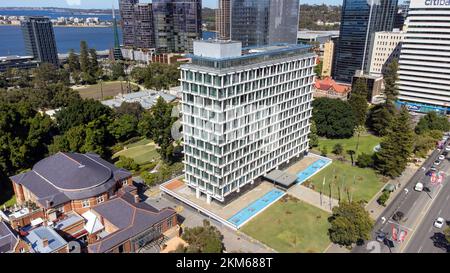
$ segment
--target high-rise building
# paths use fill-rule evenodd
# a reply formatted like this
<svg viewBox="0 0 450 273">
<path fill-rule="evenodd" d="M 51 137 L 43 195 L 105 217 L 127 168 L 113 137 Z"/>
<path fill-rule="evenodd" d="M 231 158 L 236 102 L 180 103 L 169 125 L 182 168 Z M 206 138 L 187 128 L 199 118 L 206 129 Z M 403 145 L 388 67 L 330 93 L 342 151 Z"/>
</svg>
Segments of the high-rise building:
<svg viewBox="0 0 450 273">
<path fill-rule="evenodd" d="M 28 55 L 34 56 L 34 58 L 42 63 L 50 63 L 55 65 L 59 65 L 57 49 L 53 26 L 49 18 L 43 17 L 26 17 L 21 23 L 22 31 L 25 43 L 25 48 Z"/>
<path fill-rule="evenodd" d="M 193 62 L 181 66 L 183 129 L 185 156 L 185 181 L 190 188 L 196 191 L 197 199 L 204 193 L 209 203 L 213 199 L 224 202 L 227 196 L 240 190 L 243 186 L 257 182 L 259 178 L 295 158 L 303 156 L 308 149 L 314 76 L 314 68 L 317 57 L 308 45 L 280 45 L 242 50 L 242 43 L 233 41 L 194 41 L 194 54 L 189 56 Z"/>
<path fill-rule="evenodd" d="M 230 32 L 231 30 L 231 1 L 233 0 L 219 0 L 219 3 L 218 8 L 216 11 L 216 29 L 218 33 L 218 37 L 216 38 L 223 40 L 229 40 L 231 36 Z"/>
<path fill-rule="evenodd" d="M 322 69 L 321 74 L 322 72 L 322 77 L 331 77 L 333 61 L 334 47 L 334 43 L 331 39 L 324 44 L 323 58 L 322 61 Z"/>
<path fill-rule="evenodd" d="M 191 52 L 193 48 L 193 41 L 202 38 L 202 18 L 201 14 L 202 6 L 201 0 L 153 0 L 153 11 L 155 35 L 156 47 L 158 51 L 163 53 L 170 52 Z"/>
<path fill-rule="evenodd" d="M 340 32 L 340 36 L 335 58 L 336 60 L 333 74 L 336 80 L 349 83 L 357 70 L 366 71 L 368 68 L 370 46 L 374 33 L 378 31 L 392 31 L 397 8 L 398 0 L 344 0 L 342 10 Z"/>
<path fill-rule="evenodd" d="M 122 24 L 123 41 L 123 45 L 132 47 L 135 46 L 135 38 L 136 34 L 135 31 L 135 5 L 139 3 L 139 0 L 119 0 L 120 13 Z"/>
<path fill-rule="evenodd" d="M 231 40 L 241 41 L 244 47 L 262 46 L 270 44 L 283 43 L 291 44 L 296 43 L 299 18 L 299 1 L 293 0 L 233 0 L 231 3 Z"/>
<path fill-rule="evenodd" d="M 394 59 L 399 59 L 400 51 L 404 34 L 400 30 L 395 30 L 391 32 L 376 32 L 372 41 L 369 66 L 368 73 L 372 75 L 381 76 L 385 71 L 387 67 Z"/>
<path fill-rule="evenodd" d="M 450 110 L 450 2 L 447 0 L 411 0 L 410 6 L 406 23 L 406 31 L 400 55 L 399 66 L 399 101 L 413 111 L 423 112 L 438 111 L 447 114 Z"/>
<path fill-rule="evenodd" d="M 135 4 L 135 42 L 134 47 L 139 48 L 155 48 L 155 41 L 154 28 L 153 15 L 152 4 L 147 3 Z"/>
</svg>

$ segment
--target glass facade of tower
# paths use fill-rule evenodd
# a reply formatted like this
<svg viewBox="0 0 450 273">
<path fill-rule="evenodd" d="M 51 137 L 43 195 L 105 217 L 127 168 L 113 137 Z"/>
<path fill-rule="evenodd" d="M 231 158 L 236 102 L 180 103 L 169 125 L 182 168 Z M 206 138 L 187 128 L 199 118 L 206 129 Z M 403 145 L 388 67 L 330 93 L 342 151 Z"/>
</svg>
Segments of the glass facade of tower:
<svg viewBox="0 0 450 273">
<path fill-rule="evenodd" d="M 396 14 L 398 0 L 344 0 L 342 11 L 339 44 L 336 52 L 334 73 L 334 78 L 339 81 L 346 82 L 351 82 L 352 78 L 357 70 L 364 70 L 368 69 L 369 57 L 369 53 L 372 39 L 375 32 L 382 31 L 392 31 Z"/>
<path fill-rule="evenodd" d="M 272 170 L 296 158 L 303 156 L 308 149 L 312 98 L 316 57 L 309 47 L 304 45 L 258 47 L 258 53 L 245 54 L 236 56 L 205 56 L 191 55 L 192 63 L 181 66 L 183 129 L 185 156 L 185 181 L 189 187 L 207 196 L 207 200 L 214 199 L 224 203 L 226 197 L 233 193 L 238 193 L 242 187 L 253 183 Z M 217 47 L 211 52 L 232 52 L 219 42 L 209 41 L 196 42 L 195 46 L 205 46 L 197 51 L 208 55 L 207 43 L 212 43 L 211 47 Z"/>
<path fill-rule="evenodd" d="M 269 44 L 282 43 L 296 43 L 298 26 L 299 12 L 299 2 L 290 0 L 233 0 L 231 4 L 231 40 L 241 41 L 244 47 L 261 46 Z"/>
<path fill-rule="evenodd" d="M 122 19 L 123 38 L 123 42 L 125 46 L 135 46 L 135 5 L 139 3 L 139 0 L 120 0 L 119 2 L 121 21 Z"/>
<path fill-rule="evenodd" d="M 50 63 L 58 66 L 59 62 L 57 52 L 56 42 L 54 33 L 53 26 L 49 18 L 43 17 L 28 17 L 21 22 L 21 26 L 25 44 L 25 48 L 28 55 L 34 56 L 34 58 L 42 63 Z"/>
<path fill-rule="evenodd" d="M 201 0 L 153 0 L 153 11 L 156 46 L 159 52 L 191 52 L 193 47 L 193 40 L 200 39 L 202 36 L 202 20 L 201 11 L 202 7 Z"/>
</svg>

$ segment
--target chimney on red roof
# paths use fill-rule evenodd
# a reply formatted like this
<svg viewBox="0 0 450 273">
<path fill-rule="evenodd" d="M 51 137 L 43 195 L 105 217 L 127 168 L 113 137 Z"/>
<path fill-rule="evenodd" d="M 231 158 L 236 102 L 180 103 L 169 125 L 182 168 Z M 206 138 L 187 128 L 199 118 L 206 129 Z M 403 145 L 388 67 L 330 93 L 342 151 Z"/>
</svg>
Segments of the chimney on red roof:
<svg viewBox="0 0 450 273">
<path fill-rule="evenodd" d="M 138 194 L 136 194 L 135 193 L 134 198 L 135 203 L 140 203 L 140 198 Z"/>
</svg>

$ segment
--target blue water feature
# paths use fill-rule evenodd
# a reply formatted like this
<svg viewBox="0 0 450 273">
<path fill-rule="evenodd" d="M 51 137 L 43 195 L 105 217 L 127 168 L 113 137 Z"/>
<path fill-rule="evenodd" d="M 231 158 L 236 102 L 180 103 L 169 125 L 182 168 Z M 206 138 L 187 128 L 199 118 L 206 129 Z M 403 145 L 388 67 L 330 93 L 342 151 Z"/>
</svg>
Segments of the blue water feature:
<svg viewBox="0 0 450 273">
<path fill-rule="evenodd" d="M 309 178 L 318 172 L 332 160 L 328 159 L 319 159 L 313 163 L 304 170 L 297 175 L 297 183 L 301 184 L 302 183 L 306 181 Z"/>
<path fill-rule="evenodd" d="M 277 199 L 285 193 L 282 190 L 274 189 L 269 192 L 245 208 L 240 211 L 227 220 L 238 228 L 245 222 L 250 218 L 272 203 Z"/>
</svg>

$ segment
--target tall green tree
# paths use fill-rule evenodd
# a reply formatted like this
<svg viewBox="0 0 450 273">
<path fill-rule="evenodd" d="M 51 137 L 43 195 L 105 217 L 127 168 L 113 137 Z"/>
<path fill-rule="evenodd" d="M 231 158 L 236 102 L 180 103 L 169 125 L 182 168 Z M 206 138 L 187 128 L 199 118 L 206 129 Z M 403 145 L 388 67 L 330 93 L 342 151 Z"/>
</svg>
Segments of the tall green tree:
<svg viewBox="0 0 450 273">
<path fill-rule="evenodd" d="M 406 108 L 403 107 L 399 114 L 395 116 L 388 133 L 381 143 L 381 150 L 375 154 L 375 165 L 377 170 L 382 174 L 394 178 L 400 176 L 406 168 L 408 160 L 413 151 L 414 132 L 411 128 L 411 123 L 410 116 Z"/>
<path fill-rule="evenodd" d="M 359 78 L 356 82 L 352 90 L 351 95 L 349 101 L 348 101 L 352 109 L 357 121 L 357 126 L 363 126 L 365 125 L 368 108 L 367 97 L 368 92 L 368 88 L 365 79 Z"/>
<path fill-rule="evenodd" d="M 88 46 L 86 41 L 81 41 L 80 44 L 80 55 L 79 59 L 81 72 L 85 73 L 89 73 L 90 63 L 89 51 Z"/>
<path fill-rule="evenodd" d="M 385 136 L 388 132 L 387 128 L 389 128 L 397 112 L 395 106 L 395 102 L 397 99 L 399 93 L 397 84 L 398 78 L 398 60 L 393 60 L 388 66 L 384 73 L 385 90 L 384 91 L 386 98 L 385 103 L 375 106 L 370 112 L 369 116 L 368 125 L 377 135 L 381 136 Z"/>
<path fill-rule="evenodd" d="M 309 138 L 309 144 L 310 148 L 317 147 L 319 144 L 319 136 L 317 134 L 317 128 L 315 122 L 312 120 L 311 122 Z"/>
<path fill-rule="evenodd" d="M 101 77 L 102 75 L 102 71 L 99 65 L 98 61 L 98 57 L 97 52 L 94 48 L 90 48 L 89 51 L 89 74 L 96 79 Z"/>
<path fill-rule="evenodd" d="M 330 240 L 334 243 L 345 246 L 351 246 L 359 241 L 369 240 L 374 223 L 369 214 L 365 209 L 363 203 L 357 202 L 342 202 L 332 210 L 332 215 L 329 219 L 331 226 L 329 230 L 329 234 Z"/>
<path fill-rule="evenodd" d="M 73 73 L 74 72 L 80 71 L 80 61 L 78 56 L 76 55 L 74 50 L 72 49 L 71 49 L 68 56 L 67 62 L 69 71 Z"/>
<path fill-rule="evenodd" d="M 122 77 L 122 78 L 126 76 L 124 69 L 124 67 L 122 63 L 120 62 L 114 62 L 111 67 L 112 73 L 111 78 L 113 79 L 111 80 L 116 80 Z"/>
<path fill-rule="evenodd" d="M 385 136 L 388 132 L 388 130 L 393 120 L 396 110 L 394 106 L 390 105 L 380 104 L 375 106 L 371 109 L 369 113 L 369 117 L 367 122 L 369 127 L 376 135 L 381 136 Z"/>
<path fill-rule="evenodd" d="M 395 103 L 399 93 L 397 84 L 398 78 L 398 62 L 396 59 L 389 63 L 389 64 L 386 70 L 383 74 L 385 84 L 385 88 L 384 92 L 386 96 L 386 104 L 391 104 Z"/>
</svg>

